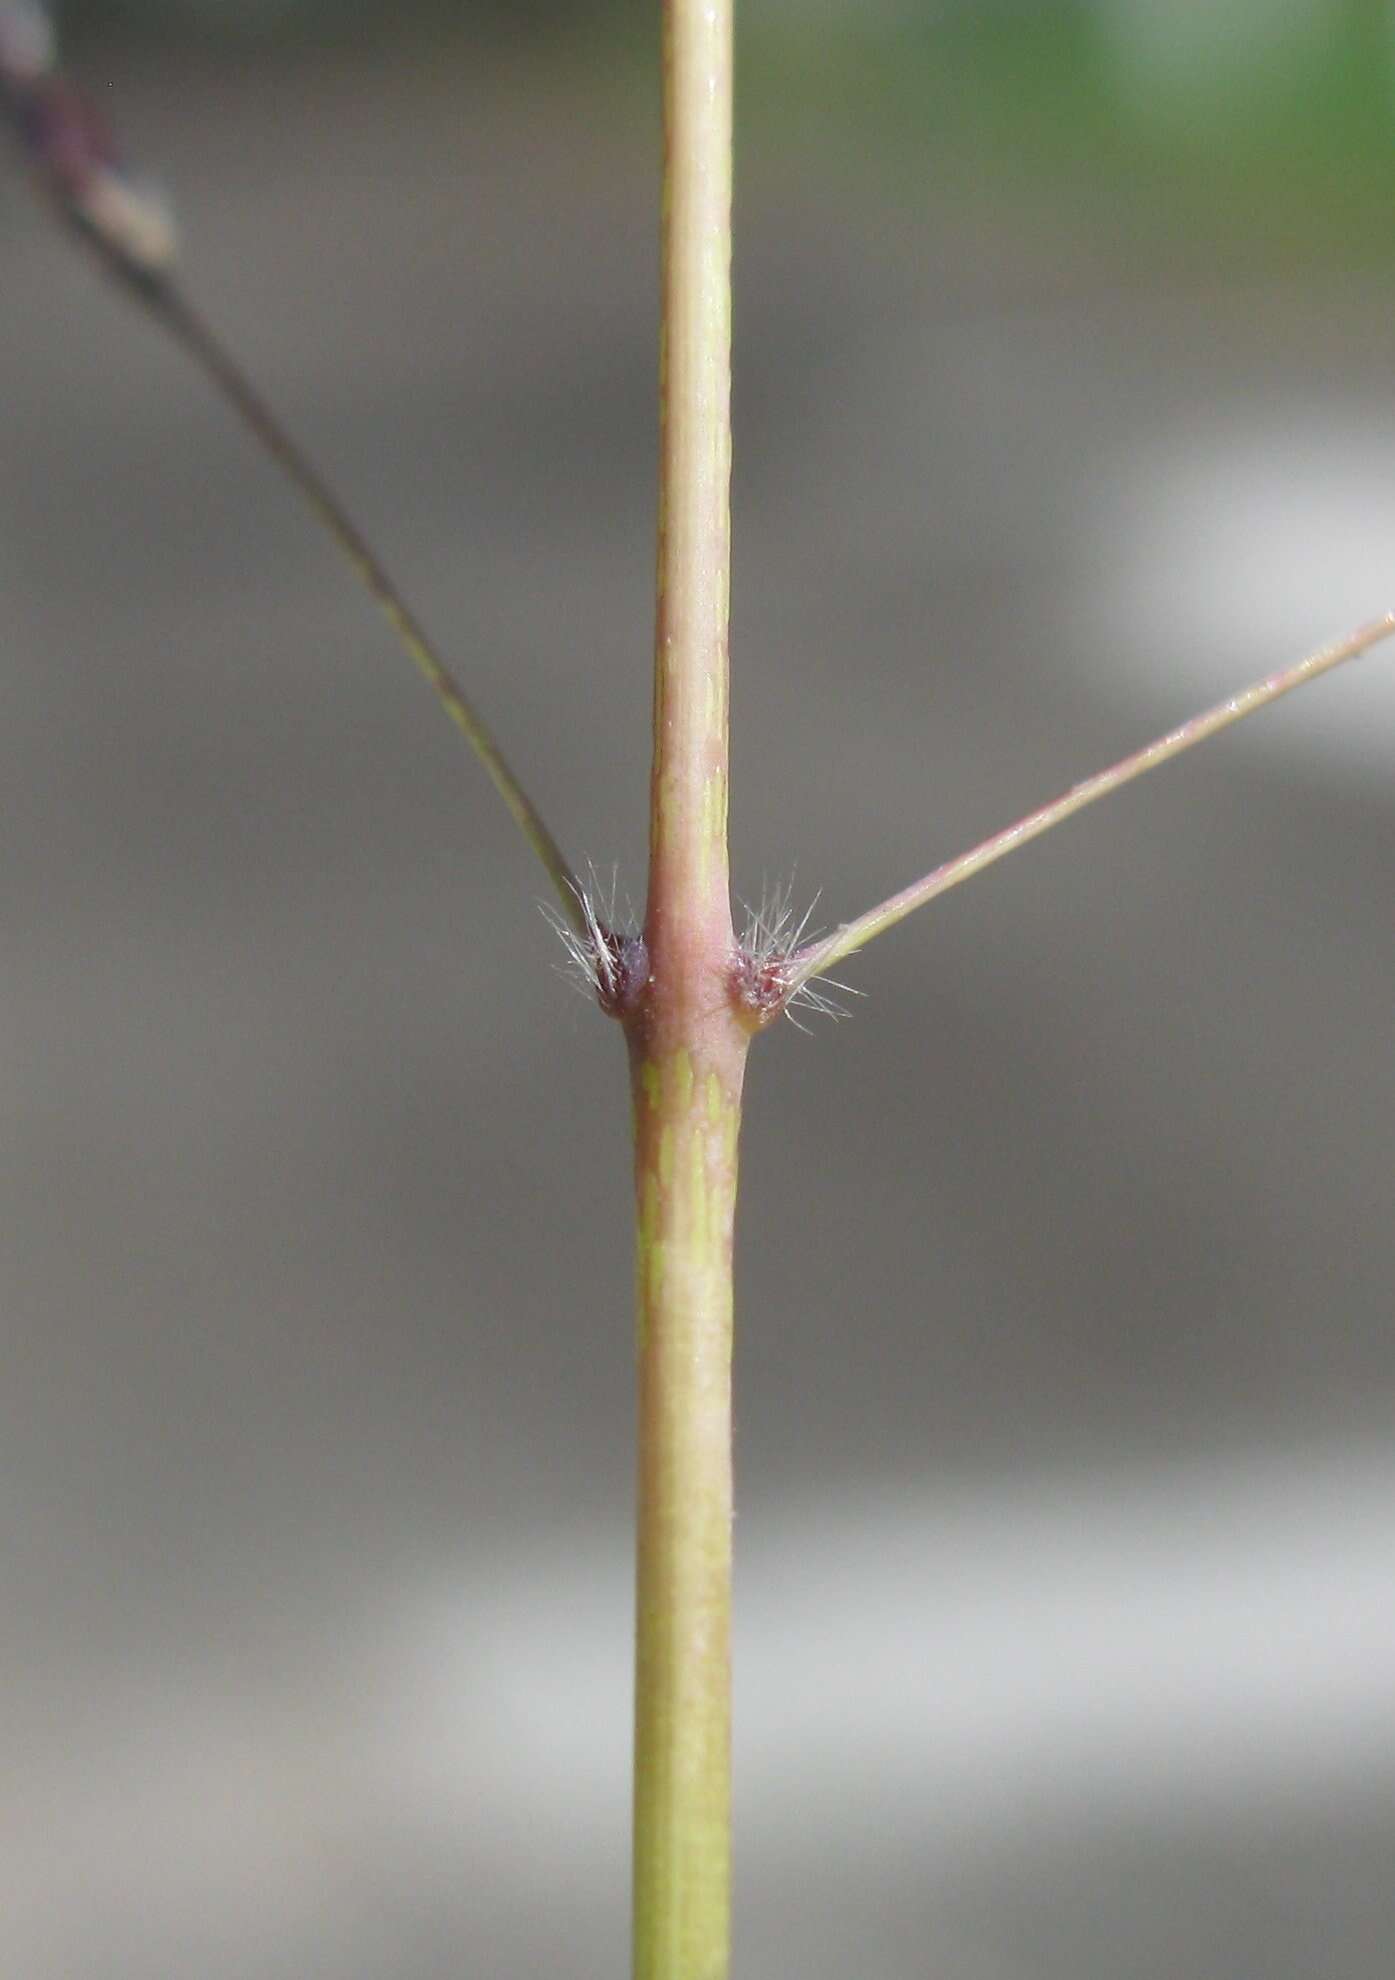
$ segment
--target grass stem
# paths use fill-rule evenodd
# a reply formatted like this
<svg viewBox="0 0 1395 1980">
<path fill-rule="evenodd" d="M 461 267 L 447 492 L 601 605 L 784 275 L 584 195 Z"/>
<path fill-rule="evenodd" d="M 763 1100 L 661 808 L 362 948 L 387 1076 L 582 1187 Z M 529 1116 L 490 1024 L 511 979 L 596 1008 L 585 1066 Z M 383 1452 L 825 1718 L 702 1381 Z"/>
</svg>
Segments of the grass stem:
<svg viewBox="0 0 1395 1980">
<path fill-rule="evenodd" d="M 635 1980 L 725 1980 L 730 1964 L 730 1725 L 732 1244 L 742 1083 L 749 1032 L 736 1018 L 727 854 L 732 0 L 664 0 L 661 388 L 661 450 L 649 887 L 645 923 L 650 979 L 627 1023 L 631 1054 L 638 1240 L 638 1456 L 633 1931 Z"/>
</svg>

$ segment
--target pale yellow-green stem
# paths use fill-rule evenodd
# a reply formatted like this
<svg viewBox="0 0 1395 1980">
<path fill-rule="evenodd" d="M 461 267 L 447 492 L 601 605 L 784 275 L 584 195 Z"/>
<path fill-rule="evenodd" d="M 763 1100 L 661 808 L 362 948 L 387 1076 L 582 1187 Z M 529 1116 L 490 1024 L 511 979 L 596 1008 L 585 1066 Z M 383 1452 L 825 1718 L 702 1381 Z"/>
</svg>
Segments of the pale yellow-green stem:
<svg viewBox="0 0 1395 1980">
<path fill-rule="evenodd" d="M 737 1185 L 737 1147 L 746 1038 L 724 1023 L 707 1036 L 643 1040 L 632 1048 L 638 1226 L 637 1269 L 639 1397 L 634 1816 L 634 1973 L 637 1980 L 726 1980 L 729 1956 L 731 1860 L 730 1716 L 732 1239 Z"/>
<path fill-rule="evenodd" d="M 630 1046 L 636 1155 L 638 1344 L 638 1466 L 633 1923 L 635 1980 L 726 1980 L 730 1937 L 731 1267 L 742 1078 L 751 1027 L 736 1015 L 727 857 L 732 0 L 664 0 L 661 436 L 650 873 L 645 925 L 649 979 L 624 1017 Z"/>
</svg>

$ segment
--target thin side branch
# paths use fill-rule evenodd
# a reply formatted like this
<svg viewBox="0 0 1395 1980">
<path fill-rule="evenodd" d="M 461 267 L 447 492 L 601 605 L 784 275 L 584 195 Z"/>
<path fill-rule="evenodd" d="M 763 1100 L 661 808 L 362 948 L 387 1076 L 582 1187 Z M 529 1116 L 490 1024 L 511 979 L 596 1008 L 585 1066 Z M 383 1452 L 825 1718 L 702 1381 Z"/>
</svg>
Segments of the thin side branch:
<svg viewBox="0 0 1395 1980">
<path fill-rule="evenodd" d="M 158 194 L 127 175 L 102 117 L 56 66 L 48 14 L 32 0 L 0 2 L 0 114 L 14 126 L 56 211 L 94 249 L 103 264 L 164 332 L 190 357 L 299 494 L 382 610 L 404 648 L 480 761 L 551 882 L 567 925 L 580 937 L 586 933 L 580 882 L 482 717 L 378 556 L 325 479 L 288 432 L 174 281 L 175 237 L 169 214 Z"/>
<path fill-rule="evenodd" d="M 788 964 L 786 1002 L 810 981 L 915 911 L 1084 808 L 1186 750 L 1367 651 L 1395 633 L 1394 610 L 1283 671 L 1267 677 L 1075 786 L 1059 797 L 943 865 L 818 942 L 798 952 Z"/>
<path fill-rule="evenodd" d="M 367 591 L 376 600 L 400 642 L 482 764 L 526 840 L 547 873 L 567 923 L 579 935 L 585 932 L 580 907 L 583 888 L 556 840 L 471 698 L 467 695 L 378 556 L 318 470 L 297 445 L 202 318 L 172 284 L 145 285 L 139 292 L 154 319 L 189 355 L 291 483 L 337 545 Z"/>
</svg>

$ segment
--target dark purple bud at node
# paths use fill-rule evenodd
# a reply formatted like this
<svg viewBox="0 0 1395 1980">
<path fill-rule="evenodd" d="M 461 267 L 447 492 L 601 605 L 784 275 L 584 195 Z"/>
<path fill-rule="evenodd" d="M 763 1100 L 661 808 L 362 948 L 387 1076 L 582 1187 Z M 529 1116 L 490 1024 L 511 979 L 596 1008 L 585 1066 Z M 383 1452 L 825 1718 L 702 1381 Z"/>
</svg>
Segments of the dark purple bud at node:
<svg viewBox="0 0 1395 1980">
<path fill-rule="evenodd" d="M 144 284 L 157 284 L 173 269 L 178 241 L 168 203 L 155 189 L 129 179 L 116 170 L 106 169 L 96 172 L 67 202 L 72 219 L 111 257 L 124 274 Z"/>
<path fill-rule="evenodd" d="M 123 170 L 108 125 L 88 99 L 62 76 L 43 69 L 29 75 L 11 44 L 0 37 L 0 80 L 7 84 L 14 121 L 48 191 L 61 213 L 84 233 L 122 275 L 144 286 L 159 282 L 173 266 L 176 248 L 175 228 L 167 204 L 157 191 L 129 177 Z M 0 29 L 5 25 L 11 9 L 0 10 Z"/>
<path fill-rule="evenodd" d="M 567 950 L 568 964 L 565 973 L 583 990 L 592 995 L 604 1013 L 621 1020 L 637 1011 L 650 980 L 648 949 L 632 915 L 622 917 L 617 910 L 618 876 L 613 872 L 605 889 L 592 867 L 590 885 L 573 882 L 573 891 L 580 911 L 578 927 L 553 908 L 545 905 L 543 911 Z"/>
<path fill-rule="evenodd" d="M 789 994 L 790 972 L 786 956 L 764 955 L 743 947 L 736 954 L 732 971 L 732 990 L 734 999 L 743 1015 L 757 1026 L 768 1024 L 781 1014 Z"/>
<path fill-rule="evenodd" d="M 6 0 L 0 7 L 0 80 L 15 90 L 28 88 L 53 69 L 56 58 L 56 47 L 52 21 L 47 10 L 30 0 Z"/>
<path fill-rule="evenodd" d="M 794 910 L 792 884 L 767 888 L 758 906 L 747 906 L 745 926 L 731 966 L 731 995 L 737 1011 L 752 1028 L 760 1030 L 784 1014 L 800 1029 L 806 1029 L 793 1014 L 796 1008 L 836 1018 L 846 1013 L 832 991 L 859 994 L 850 986 L 819 977 L 801 977 L 801 964 L 817 897 L 801 915 Z"/>
</svg>

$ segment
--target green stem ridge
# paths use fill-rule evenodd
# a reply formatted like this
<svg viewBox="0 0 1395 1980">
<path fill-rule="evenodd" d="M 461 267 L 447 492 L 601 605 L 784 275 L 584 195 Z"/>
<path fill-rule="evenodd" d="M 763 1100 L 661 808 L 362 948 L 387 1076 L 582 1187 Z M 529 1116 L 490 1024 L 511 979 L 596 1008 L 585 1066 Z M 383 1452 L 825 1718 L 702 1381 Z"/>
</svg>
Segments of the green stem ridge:
<svg viewBox="0 0 1395 1980">
<path fill-rule="evenodd" d="M 1381 617 L 1288 668 L 1255 683 L 1075 786 L 1066 793 L 939 867 L 826 937 L 793 954 L 786 965 L 782 984 L 785 1004 L 806 984 L 921 907 L 1127 783 L 1363 653 L 1395 633 L 1395 611 Z"/>
</svg>

